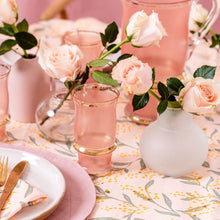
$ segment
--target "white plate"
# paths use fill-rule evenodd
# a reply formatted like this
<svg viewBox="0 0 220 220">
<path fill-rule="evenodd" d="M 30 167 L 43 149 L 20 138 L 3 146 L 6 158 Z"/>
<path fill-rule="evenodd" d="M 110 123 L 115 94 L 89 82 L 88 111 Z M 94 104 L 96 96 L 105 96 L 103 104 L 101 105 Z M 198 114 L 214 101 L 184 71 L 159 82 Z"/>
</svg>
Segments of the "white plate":
<svg viewBox="0 0 220 220">
<path fill-rule="evenodd" d="M 26 160 L 30 163 L 26 167 L 24 172 L 21 178 L 40 190 L 49 197 L 47 199 L 31 207 L 24 208 L 20 212 L 16 214 L 16 217 L 11 219 L 22 220 L 39 219 L 43 217 L 44 218 L 51 214 L 63 198 L 65 191 L 65 181 L 63 176 L 59 169 L 57 168 L 47 160 L 30 153 L 14 149 L 0 148 L 0 155 L 5 155 L 9 157 L 9 170 L 13 168 L 16 164 L 22 160 Z"/>
</svg>

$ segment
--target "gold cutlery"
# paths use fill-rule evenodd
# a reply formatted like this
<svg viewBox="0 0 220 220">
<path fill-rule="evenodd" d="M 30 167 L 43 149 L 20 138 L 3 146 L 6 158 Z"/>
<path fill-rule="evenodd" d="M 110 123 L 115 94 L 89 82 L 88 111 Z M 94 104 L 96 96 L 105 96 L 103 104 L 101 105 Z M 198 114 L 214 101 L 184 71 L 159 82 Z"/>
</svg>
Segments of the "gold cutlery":
<svg viewBox="0 0 220 220">
<path fill-rule="evenodd" d="M 25 167 L 28 162 L 26 161 L 21 161 L 12 169 L 8 177 L 6 182 L 2 193 L 0 199 L 0 212 L 7 199 L 11 193 L 19 179 L 23 172 Z"/>
<path fill-rule="evenodd" d="M 8 157 L 0 156 L 0 163 L 1 167 L 0 174 L 0 187 L 3 186 L 6 180 L 7 174 L 8 161 Z"/>
</svg>

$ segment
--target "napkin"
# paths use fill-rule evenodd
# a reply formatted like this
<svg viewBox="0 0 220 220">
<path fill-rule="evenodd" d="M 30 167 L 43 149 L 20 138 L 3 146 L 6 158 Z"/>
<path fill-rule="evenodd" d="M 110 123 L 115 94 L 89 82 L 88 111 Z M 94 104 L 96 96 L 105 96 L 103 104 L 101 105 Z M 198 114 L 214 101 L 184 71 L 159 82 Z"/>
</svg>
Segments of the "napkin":
<svg viewBox="0 0 220 220">
<path fill-rule="evenodd" d="M 46 199 L 48 195 L 46 195 L 41 192 L 35 187 L 33 186 L 21 179 L 20 178 L 16 185 L 11 194 L 7 200 L 0 215 L 0 220 L 5 220 L 9 219 L 13 216 L 23 208 L 28 206 L 32 206 Z M 0 196 L 2 192 L 4 187 L 5 186 L 0 187 Z"/>
</svg>

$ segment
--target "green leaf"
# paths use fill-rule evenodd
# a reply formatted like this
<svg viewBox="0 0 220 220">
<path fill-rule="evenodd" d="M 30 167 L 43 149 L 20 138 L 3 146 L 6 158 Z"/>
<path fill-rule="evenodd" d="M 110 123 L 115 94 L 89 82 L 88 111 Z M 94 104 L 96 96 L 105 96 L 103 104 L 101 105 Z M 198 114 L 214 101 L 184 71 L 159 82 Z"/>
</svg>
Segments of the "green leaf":
<svg viewBox="0 0 220 220">
<path fill-rule="evenodd" d="M 166 100 L 162 100 L 159 104 L 157 108 L 157 111 L 159 115 L 163 113 L 167 108 L 168 104 L 168 101 Z"/>
<path fill-rule="evenodd" d="M 213 179 L 215 178 L 211 177 L 210 178 L 206 185 L 206 189 L 208 189 L 209 185 L 215 180 Z"/>
<path fill-rule="evenodd" d="M 19 46 L 25 50 L 30 49 L 36 46 L 37 46 L 38 43 L 36 38 L 31 34 L 27 32 L 19 32 L 15 34 L 15 37 L 17 42 Z"/>
<path fill-rule="evenodd" d="M 155 68 L 152 68 L 152 87 L 153 87 L 155 80 Z"/>
<path fill-rule="evenodd" d="M 159 94 L 161 95 L 162 99 L 168 99 L 169 95 L 169 92 L 167 87 L 161 82 L 159 82 L 157 87 L 158 89 Z"/>
<path fill-rule="evenodd" d="M 184 85 L 179 79 L 172 77 L 168 79 L 167 80 L 167 84 L 168 88 L 172 94 L 173 93 L 175 95 L 179 95 L 180 90 L 185 87 L 184 86 Z"/>
<path fill-rule="evenodd" d="M 94 60 L 89 63 L 90 66 L 93 67 L 102 67 L 109 63 L 111 60 L 107 59 L 96 59 L 98 60 Z"/>
<path fill-rule="evenodd" d="M 142 95 L 134 95 L 132 101 L 133 111 L 139 110 L 140 109 L 146 106 L 149 100 L 149 98 L 150 98 L 148 93 L 146 93 Z"/>
<path fill-rule="evenodd" d="M 154 180 L 151 180 L 144 186 L 148 188 L 154 184 Z"/>
<path fill-rule="evenodd" d="M 0 34 L 6 35 L 9 36 L 14 36 L 14 31 L 12 27 L 0 27 Z"/>
<path fill-rule="evenodd" d="M 211 41 L 212 39 L 212 45 L 211 43 L 210 48 L 213 48 L 218 45 L 220 46 L 220 35 L 219 34 L 215 34 L 215 36 L 212 36 Z"/>
<path fill-rule="evenodd" d="M 142 158 L 140 161 L 140 166 L 141 168 L 140 169 L 142 170 L 146 168 L 146 166 Z"/>
<path fill-rule="evenodd" d="M 172 209 L 172 203 L 170 199 L 164 194 L 162 193 L 164 200 L 167 206 L 171 209 Z"/>
<path fill-rule="evenodd" d="M 25 193 L 24 198 L 25 198 L 30 195 L 33 191 L 33 186 L 32 188 L 29 184 L 28 187 Z"/>
<path fill-rule="evenodd" d="M 1 55 L 11 50 L 11 48 L 17 44 L 18 43 L 14 40 L 9 39 L 7 40 L 6 40 L 3 42 L 2 43 L 0 46 L 0 55 Z"/>
<path fill-rule="evenodd" d="M 215 75 L 216 67 L 212 66 L 204 65 L 203 66 L 199 68 L 195 71 L 193 76 L 195 77 L 193 78 L 199 77 L 203 77 L 205 79 L 213 79 Z"/>
<path fill-rule="evenodd" d="M 210 164 L 206 161 L 201 165 L 206 168 L 210 168 Z"/>
<path fill-rule="evenodd" d="M 129 196 L 123 193 L 123 196 L 128 203 L 134 206 L 134 205 L 131 200 Z"/>
<path fill-rule="evenodd" d="M 220 200 L 220 195 L 214 188 L 213 191 L 215 194 L 218 200 Z"/>
<path fill-rule="evenodd" d="M 24 19 L 19 23 L 17 24 L 17 28 L 19 32 L 27 32 L 29 27 L 28 25 L 28 21 L 27 23 L 26 19 Z"/>
<path fill-rule="evenodd" d="M 155 211 L 156 211 L 161 214 L 175 216 L 179 216 L 179 214 L 174 212 L 172 212 L 160 211 L 155 209 Z"/>
<path fill-rule="evenodd" d="M 81 84 L 85 84 L 89 77 L 89 74 L 90 70 L 88 66 L 86 66 L 86 70 L 83 72 L 82 77 Z"/>
<path fill-rule="evenodd" d="M 101 38 L 102 42 L 102 45 L 105 47 L 107 43 L 107 41 L 105 35 L 102 33 L 100 33 Z"/>
<path fill-rule="evenodd" d="M 122 60 L 126 59 L 132 56 L 132 54 L 126 54 L 128 53 L 124 54 L 119 57 L 118 56 L 117 62 L 121 61 Z"/>
<path fill-rule="evenodd" d="M 117 24 L 114 22 L 113 22 L 107 26 L 105 30 L 105 37 L 107 42 L 111 43 L 115 41 L 119 32 L 118 29 Z"/>
<path fill-rule="evenodd" d="M 97 70 L 92 73 L 92 78 L 99 83 L 108 85 L 115 86 L 113 87 L 119 86 L 118 82 L 112 78 L 110 74 L 106 73 L 105 73 Z"/>
<path fill-rule="evenodd" d="M 107 49 L 109 51 L 117 45 L 118 44 L 112 44 L 108 46 Z M 112 54 L 113 52 L 113 54 L 118 52 L 122 49 L 120 47 L 111 52 Z"/>
</svg>

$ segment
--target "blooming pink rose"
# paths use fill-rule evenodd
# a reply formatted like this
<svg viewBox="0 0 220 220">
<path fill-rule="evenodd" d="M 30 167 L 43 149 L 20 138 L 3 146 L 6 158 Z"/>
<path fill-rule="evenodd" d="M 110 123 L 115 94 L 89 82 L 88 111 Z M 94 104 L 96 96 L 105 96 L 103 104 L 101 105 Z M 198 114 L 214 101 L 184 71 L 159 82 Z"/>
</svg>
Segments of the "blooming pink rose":
<svg viewBox="0 0 220 220">
<path fill-rule="evenodd" d="M 18 11 L 17 4 L 15 0 L 0 0 L 0 23 L 4 22 L 10 24 L 15 23 L 17 17 Z"/>
<path fill-rule="evenodd" d="M 45 71 L 46 73 L 52 77 L 60 80 L 64 82 L 64 81 L 68 80 L 74 80 L 79 72 L 81 71 L 81 65 L 83 57 L 82 53 L 78 47 L 74 45 L 64 45 L 53 48 L 46 49 L 41 52 L 39 56 L 39 62 L 41 66 Z"/>
<path fill-rule="evenodd" d="M 162 37 L 167 35 L 167 34 L 158 17 L 158 14 L 153 12 L 149 17 L 144 11 L 139 11 L 132 15 L 126 28 L 126 32 L 127 36 L 133 36 L 131 41 L 132 45 L 141 47 L 145 47 L 153 45 L 155 45 L 159 46 L 159 42 L 162 38 Z"/>
<path fill-rule="evenodd" d="M 112 77 L 116 80 L 122 83 L 122 87 L 127 91 L 131 93 L 139 95 L 145 93 L 151 88 L 152 84 L 152 70 L 150 66 L 146 63 L 143 63 L 134 56 L 131 57 L 123 60 L 122 60 L 114 67 L 112 73 Z"/>
<path fill-rule="evenodd" d="M 185 111 L 193 113 L 201 114 L 205 114 L 212 113 L 214 108 L 220 103 L 220 87 L 213 80 L 209 79 L 205 79 L 201 77 L 196 77 L 198 78 L 195 78 L 191 81 L 187 83 L 185 87 L 181 90 L 179 96 L 179 100 Z"/>
</svg>

